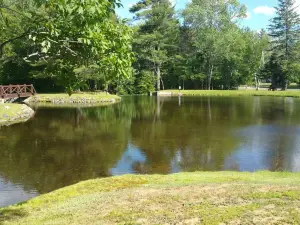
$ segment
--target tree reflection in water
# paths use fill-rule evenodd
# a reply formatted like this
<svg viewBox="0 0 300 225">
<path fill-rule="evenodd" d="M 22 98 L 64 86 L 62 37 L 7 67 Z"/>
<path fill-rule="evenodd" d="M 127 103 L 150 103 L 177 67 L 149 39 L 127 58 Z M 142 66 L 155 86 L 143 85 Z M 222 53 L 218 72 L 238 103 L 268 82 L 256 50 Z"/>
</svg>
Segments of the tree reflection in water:
<svg viewBox="0 0 300 225">
<path fill-rule="evenodd" d="M 300 171 L 299 160 L 300 151 L 298 138 L 300 132 L 298 128 L 300 120 L 296 113 L 300 108 L 300 103 L 299 99 L 283 98 L 255 97 L 179 97 L 170 98 L 140 96 L 142 97 L 124 97 L 121 103 L 109 106 L 89 108 L 39 108 L 34 119 L 26 123 L 0 128 L 0 177 L 4 178 L 12 184 L 21 185 L 23 189 L 28 191 L 33 190 L 39 193 L 44 193 L 87 179 L 130 173 L 160 173 L 164 174 L 183 171 L 207 170 L 211 171 L 222 170 L 241 170 L 254 171 L 259 169 Z"/>
</svg>

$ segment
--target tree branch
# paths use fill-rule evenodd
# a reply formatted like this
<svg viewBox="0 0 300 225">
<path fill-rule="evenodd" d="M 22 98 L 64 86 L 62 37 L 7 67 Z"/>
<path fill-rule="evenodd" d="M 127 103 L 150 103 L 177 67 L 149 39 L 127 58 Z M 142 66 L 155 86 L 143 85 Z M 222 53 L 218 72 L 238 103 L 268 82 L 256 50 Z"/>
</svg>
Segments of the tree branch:
<svg viewBox="0 0 300 225">
<path fill-rule="evenodd" d="M 22 34 L 16 37 L 12 38 L 9 39 L 5 41 L 0 44 L 0 58 L 2 58 L 3 54 L 3 50 L 5 46 L 6 45 L 16 40 L 20 39 L 24 37 L 28 34 L 29 34 L 29 31 L 27 31 Z"/>
</svg>

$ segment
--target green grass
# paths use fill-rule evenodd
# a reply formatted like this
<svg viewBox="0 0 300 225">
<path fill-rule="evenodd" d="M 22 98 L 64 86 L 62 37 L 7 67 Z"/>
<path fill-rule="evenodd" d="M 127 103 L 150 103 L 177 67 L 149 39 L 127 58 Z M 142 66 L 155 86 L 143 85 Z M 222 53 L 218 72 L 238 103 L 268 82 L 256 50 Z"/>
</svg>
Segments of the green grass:
<svg viewBox="0 0 300 225">
<path fill-rule="evenodd" d="M 80 104 L 78 103 L 63 103 L 55 104 L 48 102 L 28 102 L 31 108 L 35 109 L 35 110 L 39 108 L 56 108 L 54 109 L 61 108 L 65 109 L 68 108 L 72 109 L 77 108 L 86 108 L 101 107 L 105 107 L 113 104 L 116 102 L 106 101 L 101 101 L 101 102 Z M 120 100 L 116 101 L 117 102 Z"/>
<path fill-rule="evenodd" d="M 27 102 L 34 103 L 68 103 L 66 104 L 75 103 L 87 104 L 92 103 L 102 103 L 119 101 L 121 97 L 114 95 L 109 95 L 111 94 L 103 93 L 96 92 L 94 93 L 79 93 L 73 94 L 70 96 L 66 94 L 61 93 L 59 94 L 39 94 L 28 99 Z"/>
<path fill-rule="evenodd" d="M 262 91 L 242 90 L 192 90 L 180 90 L 182 91 L 176 90 L 165 90 L 160 92 L 170 93 L 175 96 L 180 95 L 178 94 L 185 96 L 264 96 L 285 97 L 295 97 L 299 98 L 300 96 L 300 90 L 298 91 Z"/>
<path fill-rule="evenodd" d="M 300 224 L 300 173 L 277 173 L 265 172 L 249 173 L 227 172 L 196 172 L 194 173 L 183 173 L 164 176 L 160 175 L 148 175 L 138 176 L 130 175 L 87 181 L 46 194 L 21 204 L 0 209 L 0 224 L 136 224 L 255 224 Z"/>
</svg>

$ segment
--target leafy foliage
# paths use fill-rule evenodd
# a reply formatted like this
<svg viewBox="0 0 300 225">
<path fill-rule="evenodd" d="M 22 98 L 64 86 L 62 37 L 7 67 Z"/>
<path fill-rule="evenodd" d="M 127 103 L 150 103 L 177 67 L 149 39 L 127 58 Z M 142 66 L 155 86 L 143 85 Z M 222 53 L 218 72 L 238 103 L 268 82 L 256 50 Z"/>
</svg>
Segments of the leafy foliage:
<svg viewBox="0 0 300 225">
<path fill-rule="evenodd" d="M 33 26 L 23 34 L 22 38 L 27 41 L 27 53 L 24 58 L 27 63 L 38 69 L 37 73 L 34 73 L 35 77 L 50 77 L 58 82 L 57 83 L 65 87 L 66 91 L 71 94 L 73 90 L 82 86 L 89 78 L 97 80 L 100 77 L 105 77 L 106 80 L 114 79 L 129 78 L 131 75 L 131 65 L 133 58 L 131 51 L 131 31 L 124 21 L 118 20 L 114 14 L 115 7 L 120 5 L 118 2 L 110 0 L 101 1 L 95 0 L 78 1 L 74 0 L 60 1 L 51 0 L 49 1 L 39 1 L 35 7 L 44 12 L 38 15 L 43 18 L 31 24 Z M 89 70 L 93 70 L 93 74 L 98 74 L 98 76 L 91 77 L 88 73 L 80 73 L 76 72 L 78 68 Z"/>
</svg>

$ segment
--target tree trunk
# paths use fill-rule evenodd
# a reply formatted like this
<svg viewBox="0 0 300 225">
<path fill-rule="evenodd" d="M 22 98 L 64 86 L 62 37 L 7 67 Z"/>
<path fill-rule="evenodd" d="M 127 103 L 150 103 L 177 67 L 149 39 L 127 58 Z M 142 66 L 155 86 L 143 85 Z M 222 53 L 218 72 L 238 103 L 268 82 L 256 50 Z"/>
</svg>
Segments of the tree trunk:
<svg viewBox="0 0 300 225">
<path fill-rule="evenodd" d="M 164 87 L 164 83 L 162 78 L 160 77 L 162 87 L 163 91 L 165 88 Z"/>
<path fill-rule="evenodd" d="M 160 84 L 161 80 L 161 76 L 160 65 L 157 65 L 156 68 L 156 74 L 157 78 L 156 76 L 157 82 L 157 88 L 156 86 L 158 92 L 159 91 L 161 90 L 161 82 Z"/>
<path fill-rule="evenodd" d="M 271 83 L 272 81 L 271 85 L 270 90 L 274 90 L 272 91 L 276 90 L 277 86 L 277 78 L 273 73 L 272 75 L 272 79 Z"/>
<path fill-rule="evenodd" d="M 285 74 L 282 86 L 282 90 L 285 91 L 287 90 L 288 86 L 288 78 L 287 80 L 286 76 Z"/>
<path fill-rule="evenodd" d="M 208 83 L 208 85 L 207 89 L 210 90 L 211 90 L 211 84 L 212 80 L 213 70 L 214 66 L 212 65 L 209 72 Z"/>
<path fill-rule="evenodd" d="M 254 74 L 255 82 L 256 89 L 258 92 L 259 88 L 259 81 L 257 75 L 257 73 Z"/>
<path fill-rule="evenodd" d="M 227 83 L 227 89 L 230 90 L 231 86 L 231 80 L 233 72 L 231 69 L 229 80 L 228 78 Z M 223 88 L 222 87 L 222 89 L 223 89 Z"/>
<path fill-rule="evenodd" d="M 108 93 L 109 86 L 106 82 L 104 89 L 104 90 L 106 93 L 107 95 Z"/>
</svg>

